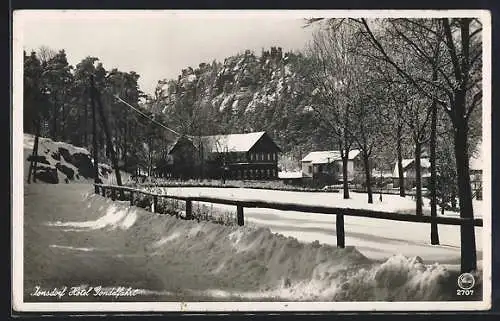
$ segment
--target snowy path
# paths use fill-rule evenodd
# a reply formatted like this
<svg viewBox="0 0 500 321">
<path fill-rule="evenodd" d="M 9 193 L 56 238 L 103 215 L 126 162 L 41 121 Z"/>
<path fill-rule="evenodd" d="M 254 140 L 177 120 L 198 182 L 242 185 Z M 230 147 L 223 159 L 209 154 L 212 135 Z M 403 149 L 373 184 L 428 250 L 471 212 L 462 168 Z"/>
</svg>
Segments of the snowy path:
<svg viewBox="0 0 500 321">
<path fill-rule="evenodd" d="M 33 184 L 24 188 L 24 293 L 27 301 L 39 301 L 45 298 L 29 296 L 37 285 L 47 289 L 65 286 L 101 287 L 125 286 L 140 290 L 140 297 L 86 297 L 65 297 L 56 301 L 172 301 L 177 302 L 214 301 L 413 301 L 456 300 L 455 291 L 458 271 L 450 270 L 439 264 L 430 264 L 412 256 L 394 255 L 379 261 L 366 256 L 357 249 L 365 242 L 365 251 L 372 246 L 392 255 L 385 247 L 391 243 L 396 253 L 418 251 L 425 249 L 416 236 L 409 250 L 404 248 L 399 239 L 393 241 L 383 225 L 368 224 L 364 221 L 346 222 L 347 246 L 343 249 L 310 240 L 317 239 L 324 243 L 334 242 L 333 216 L 297 213 L 272 213 L 255 209 L 247 214 L 247 225 L 242 227 L 183 220 L 167 215 L 155 214 L 138 207 L 130 207 L 128 202 L 111 201 L 93 193 L 88 184 L 71 184 L 59 185 Z M 273 232 L 291 235 L 295 232 L 303 242 Z M 481 284 L 478 278 L 477 292 L 479 296 Z M 255 227 L 261 224 L 271 228 Z"/>
<path fill-rule="evenodd" d="M 430 224 L 416 223 L 346 216 L 345 223 L 346 245 L 353 245 L 362 253 L 371 259 L 382 260 L 396 254 L 400 254 L 411 257 L 419 255 L 428 265 L 437 262 L 446 265 L 450 268 L 457 268 L 460 262 L 460 241 L 459 226 L 439 225 L 440 246 L 434 246 L 430 244 Z M 404 198 L 394 195 L 383 195 L 382 203 L 376 196 L 373 204 L 368 204 L 366 200 L 366 194 L 351 193 L 351 200 L 344 200 L 341 193 L 314 193 L 292 192 L 234 188 L 170 188 L 162 188 L 163 192 L 172 195 L 195 196 L 208 196 L 247 200 L 261 199 L 270 201 L 295 202 L 311 205 L 326 205 L 342 207 L 359 208 L 405 213 L 413 213 L 415 204 L 411 197 Z M 316 240 L 323 244 L 336 245 L 335 216 L 331 215 L 253 208 L 245 208 L 245 222 L 250 225 L 270 228 L 272 232 L 294 237 L 303 242 L 312 242 Z M 482 227 L 476 227 L 476 239 L 478 254 L 478 260 L 482 261 Z M 214 207 L 234 212 L 236 207 L 223 205 L 213 204 Z M 481 217 L 481 202 L 475 201 L 475 216 Z M 426 206 L 425 211 L 431 210 Z"/>
</svg>

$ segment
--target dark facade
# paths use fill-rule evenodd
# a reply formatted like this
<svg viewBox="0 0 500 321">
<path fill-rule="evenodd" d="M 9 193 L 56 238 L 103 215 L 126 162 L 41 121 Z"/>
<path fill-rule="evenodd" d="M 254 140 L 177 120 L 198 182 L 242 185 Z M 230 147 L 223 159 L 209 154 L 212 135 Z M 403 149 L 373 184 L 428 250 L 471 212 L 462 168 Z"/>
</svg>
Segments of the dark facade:
<svg viewBox="0 0 500 321">
<path fill-rule="evenodd" d="M 278 179 L 278 170 L 277 163 L 280 150 L 267 133 L 263 132 L 254 133 L 210 136 L 179 139 L 170 152 L 172 159 L 172 172 L 170 176 L 177 178 L 200 178 L 250 180 L 263 180 Z"/>
<path fill-rule="evenodd" d="M 185 179 L 196 178 L 200 176 L 200 156 L 197 149 L 190 138 L 184 137 L 180 137 L 169 152 L 168 164 L 164 167 L 165 175 L 163 176 L 180 179 Z"/>
</svg>

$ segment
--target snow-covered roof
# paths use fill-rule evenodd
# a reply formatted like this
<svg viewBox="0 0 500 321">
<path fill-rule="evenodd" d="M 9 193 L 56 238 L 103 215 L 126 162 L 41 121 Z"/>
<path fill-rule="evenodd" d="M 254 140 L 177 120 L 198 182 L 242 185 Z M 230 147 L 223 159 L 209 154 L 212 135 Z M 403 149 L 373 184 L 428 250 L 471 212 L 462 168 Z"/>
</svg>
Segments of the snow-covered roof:
<svg viewBox="0 0 500 321">
<path fill-rule="evenodd" d="M 197 149 L 200 145 L 200 139 L 204 151 L 210 153 L 237 152 L 247 152 L 267 133 L 263 131 L 261 132 L 256 132 L 240 134 L 215 135 L 198 137 L 194 136 L 183 136 L 178 138 L 172 145 L 169 150 L 169 154 L 175 151 L 181 140 L 188 141 Z M 274 144 L 279 152 L 280 148 L 275 144 Z"/>
<path fill-rule="evenodd" d="M 421 168 L 427 169 L 430 168 L 430 160 L 427 158 L 421 158 L 420 160 L 421 164 Z M 410 165 L 414 163 L 415 159 L 403 159 L 402 161 L 403 169 L 406 170 Z M 398 165 L 396 161 L 393 172 L 393 177 L 398 177 L 399 175 Z M 405 174 L 404 176 L 406 177 L 406 173 L 403 174 Z"/>
<path fill-rule="evenodd" d="M 325 163 L 341 160 L 341 156 L 340 151 L 318 151 L 314 152 L 311 152 L 306 156 L 302 159 L 302 162 L 310 162 L 313 164 L 327 164 Z M 349 160 L 351 160 L 358 156 L 360 153 L 360 151 L 356 149 L 350 151 L 348 157 Z"/>
<path fill-rule="evenodd" d="M 207 148 L 209 152 L 245 152 L 250 150 L 265 133 L 266 132 L 252 132 L 254 133 L 237 134 L 219 135 L 207 136 L 203 136 L 202 139 L 204 148 Z"/>
<path fill-rule="evenodd" d="M 281 179 L 289 179 L 302 178 L 302 172 L 298 171 L 300 172 L 280 172 L 278 173 L 278 177 Z"/>
</svg>

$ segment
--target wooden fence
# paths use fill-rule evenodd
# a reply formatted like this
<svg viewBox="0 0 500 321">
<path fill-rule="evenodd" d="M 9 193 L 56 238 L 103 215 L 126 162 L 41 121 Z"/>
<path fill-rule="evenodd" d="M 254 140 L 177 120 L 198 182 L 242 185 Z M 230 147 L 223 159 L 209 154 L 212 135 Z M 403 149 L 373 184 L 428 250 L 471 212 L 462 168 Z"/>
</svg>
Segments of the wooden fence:
<svg viewBox="0 0 500 321">
<path fill-rule="evenodd" d="M 95 193 L 104 196 L 108 196 L 108 189 L 111 199 L 129 200 L 133 204 L 134 196 L 140 194 L 152 197 L 152 211 L 157 212 L 158 198 L 165 198 L 186 201 L 186 219 L 193 219 L 192 208 L 192 202 L 203 202 L 236 206 L 237 210 L 237 223 L 240 227 L 244 225 L 244 208 L 264 208 L 288 211 L 292 211 L 336 215 L 337 247 L 345 248 L 344 215 L 398 221 L 425 223 L 437 222 L 438 224 L 449 225 L 454 225 L 471 224 L 471 220 L 474 226 L 483 226 L 483 221 L 479 218 L 467 219 L 456 217 L 445 217 L 417 216 L 413 214 L 405 214 L 359 209 L 332 207 L 317 205 L 306 205 L 290 203 L 249 200 L 236 200 L 212 197 L 192 196 L 180 196 L 159 194 L 124 186 L 98 184 L 94 184 L 95 189 Z"/>
</svg>

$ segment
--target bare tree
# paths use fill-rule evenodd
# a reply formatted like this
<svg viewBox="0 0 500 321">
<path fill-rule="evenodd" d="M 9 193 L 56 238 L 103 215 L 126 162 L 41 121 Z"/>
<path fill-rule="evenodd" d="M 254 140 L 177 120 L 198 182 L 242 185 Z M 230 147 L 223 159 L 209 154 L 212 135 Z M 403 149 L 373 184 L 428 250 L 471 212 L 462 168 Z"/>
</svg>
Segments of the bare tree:
<svg viewBox="0 0 500 321">
<path fill-rule="evenodd" d="M 50 60 L 57 54 L 57 51 L 47 46 L 40 46 L 37 51 L 37 55 L 42 65 L 44 65 Z"/>
<path fill-rule="evenodd" d="M 353 140 L 349 110 L 352 106 L 357 91 L 353 67 L 356 63 L 353 51 L 355 44 L 351 35 L 351 27 L 344 25 L 332 25 L 326 30 L 319 30 L 315 33 L 306 53 L 310 63 L 304 73 L 307 79 L 314 86 L 313 94 L 314 98 L 312 108 L 327 127 L 338 144 L 342 161 L 343 197 L 349 199 L 348 176 L 348 163 L 349 153 L 354 142 Z"/>
<path fill-rule="evenodd" d="M 480 19 L 468 18 L 442 18 L 430 24 L 423 19 L 406 19 L 401 23 L 397 20 L 390 20 L 386 23 L 364 19 L 352 19 L 360 28 L 360 32 L 364 37 L 377 51 L 379 60 L 384 62 L 393 67 L 398 73 L 403 78 L 417 90 L 436 104 L 442 107 L 451 120 L 454 131 L 454 140 L 455 160 L 457 167 L 457 181 L 459 190 L 460 210 L 460 217 L 468 219 L 461 227 L 461 267 L 462 271 L 469 271 L 476 270 L 477 263 L 474 226 L 472 220 L 473 216 L 472 197 L 469 172 L 469 122 L 473 113 L 482 100 L 481 78 L 482 74 L 482 25 Z M 412 56 L 426 61 L 428 66 L 434 69 L 437 75 L 436 80 L 430 80 L 405 68 L 386 50 L 390 45 L 381 37 L 388 28 L 395 30 L 400 40 L 412 50 Z M 436 56 L 420 43 L 408 36 L 412 31 L 409 26 L 417 26 L 419 31 L 426 30 L 429 38 L 439 44 L 443 51 L 443 56 L 436 62 Z"/>
</svg>

